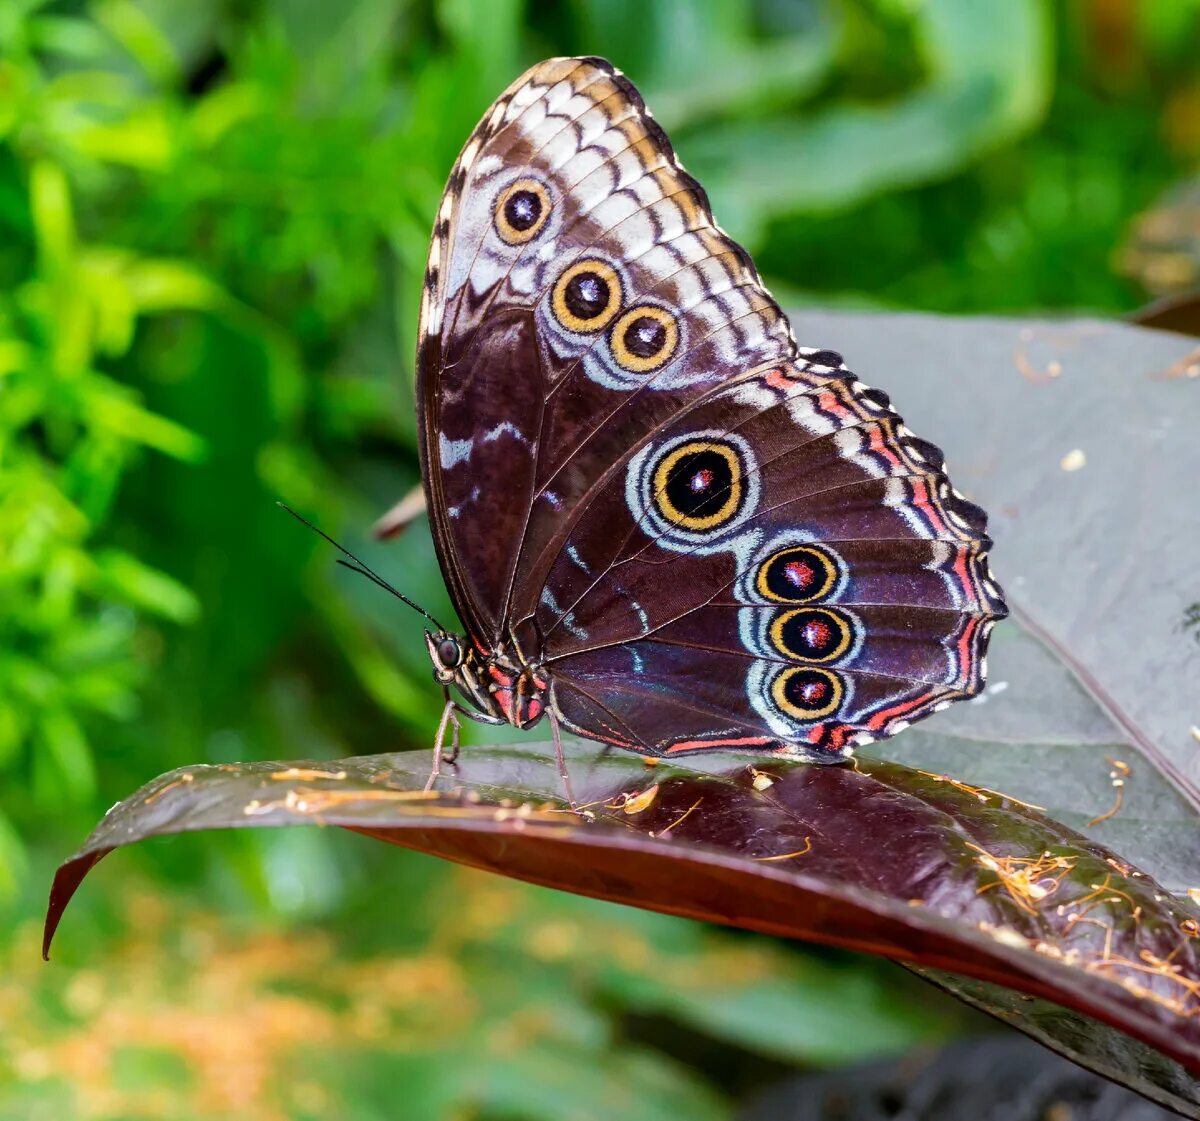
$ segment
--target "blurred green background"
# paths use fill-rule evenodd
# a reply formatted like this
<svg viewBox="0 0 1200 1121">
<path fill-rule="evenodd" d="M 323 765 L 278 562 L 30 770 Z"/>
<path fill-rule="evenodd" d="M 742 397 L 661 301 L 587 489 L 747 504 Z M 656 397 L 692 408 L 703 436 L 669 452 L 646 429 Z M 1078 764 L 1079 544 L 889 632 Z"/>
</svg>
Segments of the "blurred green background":
<svg viewBox="0 0 1200 1121">
<path fill-rule="evenodd" d="M 987 312 L 1127 312 L 1151 296 L 1197 285 L 1200 225 L 1189 179 L 1200 156 L 1199 0 L 665 0 L 337 0 L 0 0 L 0 1119 L 582 1118 L 719 1118 L 789 1068 L 858 1061 L 960 1033 L 968 1019 L 888 966 L 524 888 L 321 829 L 163 841 L 109 861 L 79 897 L 49 968 L 37 961 L 37 930 L 49 874 L 107 806 L 159 772 L 186 763 L 367 753 L 429 744 L 439 707 L 416 617 L 332 563 L 331 551 L 272 505 L 286 498 L 442 616 L 450 615 L 424 524 L 389 547 L 369 542 L 369 523 L 418 480 L 410 385 L 419 285 L 433 216 L 450 163 L 484 108 L 523 68 L 549 54 L 602 53 L 634 77 L 731 233 L 747 244 L 783 302 Z"/>
</svg>

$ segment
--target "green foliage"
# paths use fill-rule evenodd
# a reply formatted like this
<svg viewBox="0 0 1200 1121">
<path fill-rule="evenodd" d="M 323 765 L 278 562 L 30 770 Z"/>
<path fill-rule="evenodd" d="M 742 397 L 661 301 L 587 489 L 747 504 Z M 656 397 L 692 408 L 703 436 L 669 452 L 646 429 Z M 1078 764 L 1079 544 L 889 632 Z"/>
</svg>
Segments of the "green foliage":
<svg viewBox="0 0 1200 1121">
<path fill-rule="evenodd" d="M 27 899 L 29 859 L 69 849 L 95 811 L 152 774 L 189 761 L 336 755 L 409 746 L 430 737 L 437 704 L 415 618 L 333 564 L 329 551 L 272 506 L 285 498 L 441 614 L 451 615 L 426 534 L 416 530 L 391 548 L 365 542 L 365 526 L 418 479 L 409 382 L 420 280 L 433 216 L 448 167 L 483 109 L 527 64 L 553 53 L 606 53 L 637 80 L 691 168 L 711 189 L 719 218 L 753 249 L 777 293 L 791 299 L 966 310 L 1133 307 L 1140 294 L 1109 265 L 1126 227 L 1194 153 L 1165 145 L 1164 114 L 1195 81 L 1200 12 L 1195 3 L 1132 4 L 855 0 L 494 3 L 481 0 L 187 0 L 8 0 L 0 19 L 0 894 Z M 310 841 L 276 838 L 222 842 L 198 871 L 172 847 L 148 857 L 152 869 L 297 918 L 344 916 L 380 881 L 421 899 L 429 873 L 395 853 L 319 856 Z M 1109 35 L 1112 12 L 1125 11 L 1125 31 Z"/>
</svg>

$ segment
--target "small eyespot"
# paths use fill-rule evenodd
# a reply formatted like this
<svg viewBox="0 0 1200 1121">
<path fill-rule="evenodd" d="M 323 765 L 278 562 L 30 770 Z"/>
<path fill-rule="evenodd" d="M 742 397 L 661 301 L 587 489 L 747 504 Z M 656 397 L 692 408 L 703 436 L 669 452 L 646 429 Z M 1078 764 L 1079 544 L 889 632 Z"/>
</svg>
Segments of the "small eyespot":
<svg viewBox="0 0 1200 1121">
<path fill-rule="evenodd" d="M 620 279 L 615 270 L 605 262 L 594 259 L 586 259 L 577 262 L 562 273 L 555 284 L 552 296 L 552 308 L 554 316 L 565 329 L 580 334 L 596 333 L 608 325 L 619 310 L 622 294 Z"/>
<path fill-rule="evenodd" d="M 771 686 L 771 695 L 779 710 L 798 720 L 809 721 L 829 716 L 838 710 L 845 695 L 845 684 L 838 675 L 828 670 L 812 667 L 788 667 L 778 674 Z"/>
<path fill-rule="evenodd" d="M 855 635 L 854 625 L 840 612 L 824 608 L 796 608 L 779 612 L 772 620 L 768 632 L 772 646 L 782 655 L 810 662 L 825 663 L 834 662 L 843 657 L 852 646 Z"/>
<path fill-rule="evenodd" d="M 521 245 L 530 241 L 540 233 L 549 217 L 552 205 L 548 190 L 535 179 L 525 178 L 514 182 L 501 192 L 497 199 L 494 210 L 494 224 L 499 237 L 508 245 Z"/>
<path fill-rule="evenodd" d="M 676 319 L 670 312 L 653 305 L 644 305 L 627 310 L 614 324 L 610 334 L 610 344 L 613 356 L 621 367 L 632 372 L 643 373 L 656 369 L 669 361 L 678 346 L 679 331 Z"/>
<path fill-rule="evenodd" d="M 654 468 L 652 480 L 652 499 L 659 514 L 672 525 L 695 532 L 719 529 L 736 517 L 742 505 L 744 471 L 737 449 L 730 444 L 709 440 L 693 440 L 676 447 L 661 459 Z"/>
<path fill-rule="evenodd" d="M 453 669 L 458 667 L 462 659 L 462 652 L 458 643 L 455 639 L 448 637 L 440 640 L 437 645 L 437 657 L 442 666 L 446 669 Z"/>
<path fill-rule="evenodd" d="M 823 599 L 832 592 L 840 577 L 840 566 L 834 555 L 824 548 L 814 545 L 797 545 L 784 548 L 767 557 L 758 568 L 755 580 L 756 590 L 764 599 L 784 603 L 808 603 Z"/>
<path fill-rule="evenodd" d="M 875 413 L 885 413 L 890 412 L 890 399 L 886 392 L 858 383 L 858 400 Z"/>
<path fill-rule="evenodd" d="M 819 350 L 812 353 L 801 355 L 802 360 L 809 364 L 836 369 L 840 368 L 844 361 L 842 355 L 830 350 Z"/>
</svg>

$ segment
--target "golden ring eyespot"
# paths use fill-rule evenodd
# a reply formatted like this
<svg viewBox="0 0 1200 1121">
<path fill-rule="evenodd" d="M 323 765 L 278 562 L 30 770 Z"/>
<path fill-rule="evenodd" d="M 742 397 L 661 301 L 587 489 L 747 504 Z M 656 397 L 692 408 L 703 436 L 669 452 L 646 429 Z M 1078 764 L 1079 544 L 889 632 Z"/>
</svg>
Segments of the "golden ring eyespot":
<svg viewBox="0 0 1200 1121">
<path fill-rule="evenodd" d="M 605 262 L 595 259 L 583 259 L 568 267 L 556 281 L 552 295 L 552 308 L 555 319 L 567 330 L 582 334 L 596 333 L 608 325 L 621 307 L 622 291 L 620 279 L 614 268 Z"/>
<path fill-rule="evenodd" d="M 845 695 L 845 684 L 837 674 L 825 669 L 806 667 L 787 667 L 773 680 L 771 687 L 772 698 L 779 710 L 798 720 L 809 721 L 829 716 L 838 710 Z"/>
<path fill-rule="evenodd" d="M 842 613 L 825 608 L 794 608 L 778 612 L 771 621 L 768 631 L 771 644 L 780 654 L 810 662 L 825 663 L 837 661 L 850 649 L 854 638 L 854 626 Z"/>
<path fill-rule="evenodd" d="M 610 346 L 614 359 L 623 369 L 638 373 L 650 372 L 668 362 L 678 346 L 679 330 L 676 317 L 664 309 L 654 305 L 635 306 L 623 313 L 613 326 L 610 335 Z"/>
<path fill-rule="evenodd" d="M 819 600 L 829 595 L 837 584 L 840 573 L 839 565 L 835 557 L 824 548 L 809 544 L 791 546 L 781 549 L 765 559 L 758 568 L 755 579 L 755 589 L 764 599 L 784 603 L 807 603 Z"/>
<path fill-rule="evenodd" d="M 499 237 L 508 245 L 521 245 L 530 241 L 540 233 L 549 217 L 552 205 L 549 193 L 543 184 L 533 178 L 521 178 L 512 183 L 498 195 L 494 210 L 494 224 Z"/>
<path fill-rule="evenodd" d="M 739 512 L 744 492 L 742 463 L 736 447 L 726 443 L 703 439 L 685 442 L 663 456 L 654 469 L 652 480 L 652 499 L 659 514 L 669 523 L 687 530 L 699 532 L 717 529 L 729 523 Z"/>
</svg>

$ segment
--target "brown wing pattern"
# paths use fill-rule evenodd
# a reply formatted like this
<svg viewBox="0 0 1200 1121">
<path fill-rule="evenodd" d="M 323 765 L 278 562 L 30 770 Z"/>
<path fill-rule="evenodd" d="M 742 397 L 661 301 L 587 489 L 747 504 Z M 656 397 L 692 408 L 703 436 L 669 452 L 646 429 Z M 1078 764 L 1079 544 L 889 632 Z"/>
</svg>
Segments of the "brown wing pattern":
<svg viewBox="0 0 1200 1121">
<path fill-rule="evenodd" d="M 703 189 L 680 168 L 665 134 L 650 116 L 631 83 L 601 59 L 555 59 L 533 68 L 500 97 L 468 141 L 453 171 L 435 228 L 422 308 L 418 384 L 426 484 L 442 561 L 460 616 L 486 648 L 502 640 L 505 619 L 527 615 L 536 605 L 540 583 L 575 508 L 630 446 L 735 371 L 787 356 L 795 349 L 786 320 L 760 284 L 748 256 L 714 224 Z M 494 361 L 500 346 L 523 360 L 523 373 L 504 388 Z"/>
<path fill-rule="evenodd" d="M 426 487 L 442 566 L 461 617 L 482 653 L 510 644 L 548 669 L 556 712 L 581 733 L 652 754 L 737 745 L 839 759 L 851 743 L 884 735 L 981 687 L 988 630 L 1006 609 L 987 569 L 985 515 L 949 487 L 939 451 L 910 433 L 883 395 L 862 385 L 833 352 L 795 346 L 787 320 L 761 284 L 748 255 L 715 224 L 703 189 L 684 170 L 632 84 L 603 60 L 553 59 L 531 69 L 500 97 L 468 141 L 453 171 L 435 228 L 422 309 L 418 388 Z"/>
<path fill-rule="evenodd" d="M 910 433 L 882 395 L 844 373 L 832 379 L 795 362 L 738 378 L 675 418 L 624 460 L 624 472 L 599 489 L 577 520 L 546 580 L 536 618 L 561 713 L 571 725 L 623 746 L 655 755 L 735 744 L 824 758 L 841 757 L 848 746 L 892 734 L 935 709 L 977 692 L 983 683 L 987 635 L 1006 607 L 988 571 L 984 513 L 949 487 L 939 450 Z"/>
</svg>

